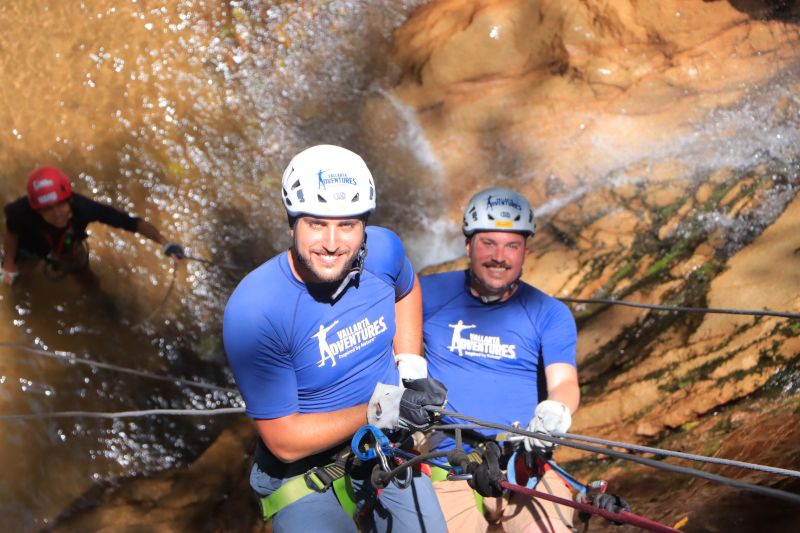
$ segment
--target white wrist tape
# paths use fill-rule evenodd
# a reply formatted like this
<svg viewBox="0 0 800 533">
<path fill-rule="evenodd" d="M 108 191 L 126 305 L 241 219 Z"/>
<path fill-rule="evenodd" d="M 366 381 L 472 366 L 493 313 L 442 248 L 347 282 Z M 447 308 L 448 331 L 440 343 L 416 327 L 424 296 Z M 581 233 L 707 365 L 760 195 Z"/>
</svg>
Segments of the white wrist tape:
<svg viewBox="0 0 800 533">
<path fill-rule="evenodd" d="M 394 429 L 399 426 L 400 408 L 400 403 L 405 390 L 401 387 L 378 383 L 374 391 L 368 404 L 367 417 L 368 423 L 380 429 Z"/>
<path fill-rule="evenodd" d="M 401 353 L 394 356 L 400 376 L 400 381 L 408 379 L 423 379 L 428 377 L 427 366 L 427 362 L 425 358 L 419 355 L 410 353 Z"/>
</svg>

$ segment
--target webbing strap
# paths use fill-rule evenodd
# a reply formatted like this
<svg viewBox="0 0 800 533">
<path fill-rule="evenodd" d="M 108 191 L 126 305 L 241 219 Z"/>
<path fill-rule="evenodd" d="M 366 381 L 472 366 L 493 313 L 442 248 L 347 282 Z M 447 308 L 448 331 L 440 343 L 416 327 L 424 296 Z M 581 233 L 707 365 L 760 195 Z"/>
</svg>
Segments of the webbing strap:
<svg viewBox="0 0 800 533">
<path fill-rule="evenodd" d="M 345 476 L 344 468 L 334 463 L 323 467 L 316 468 L 303 475 L 289 480 L 274 492 L 259 499 L 264 520 L 268 521 L 278 512 L 287 506 L 310 494 L 324 492 L 333 485 L 336 496 L 345 511 L 354 517 L 355 509 L 355 502 L 349 476 Z"/>
<path fill-rule="evenodd" d="M 261 505 L 263 520 L 268 521 L 283 508 L 311 493 L 315 492 L 307 486 L 302 476 L 300 476 L 288 481 L 274 492 L 259 499 Z"/>
<path fill-rule="evenodd" d="M 447 481 L 448 470 L 442 467 L 431 465 L 431 474 L 430 478 L 432 482 L 438 482 Z M 472 490 L 475 498 L 476 506 L 483 517 L 484 515 L 483 496 L 478 493 L 479 492 Z"/>
<path fill-rule="evenodd" d="M 343 476 L 333 481 L 332 486 L 335 494 L 342 508 L 350 517 L 354 519 L 357 511 L 356 498 L 352 486 L 352 481 L 350 476 Z"/>
<path fill-rule="evenodd" d="M 439 466 L 431 465 L 431 474 L 430 478 L 432 482 L 436 482 L 447 481 L 448 470 L 444 468 Z"/>
</svg>

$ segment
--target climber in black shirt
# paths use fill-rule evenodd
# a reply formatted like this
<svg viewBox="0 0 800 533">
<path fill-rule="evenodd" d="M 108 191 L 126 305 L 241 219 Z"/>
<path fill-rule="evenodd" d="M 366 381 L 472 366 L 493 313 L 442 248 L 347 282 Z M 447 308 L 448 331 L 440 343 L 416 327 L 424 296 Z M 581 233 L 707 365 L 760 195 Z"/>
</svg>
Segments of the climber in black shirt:
<svg viewBox="0 0 800 533">
<path fill-rule="evenodd" d="M 87 237 L 86 229 L 89 224 L 96 221 L 114 227 L 138 233 L 163 246 L 165 255 L 180 259 L 184 257 L 184 252 L 180 244 L 168 242 L 152 224 L 140 218 L 132 216 L 115 208 L 72 192 L 69 178 L 57 168 L 43 167 L 33 171 L 28 178 L 27 187 L 28 194 L 10 203 L 5 206 L 6 228 L 2 269 L 2 281 L 10 286 L 19 275 L 18 261 L 29 259 L 45 259 L 52 269 L 74 274 L 79 278 L 93 277 L 88 268 L 88 251 L 83 243 Z"/>
</svg>

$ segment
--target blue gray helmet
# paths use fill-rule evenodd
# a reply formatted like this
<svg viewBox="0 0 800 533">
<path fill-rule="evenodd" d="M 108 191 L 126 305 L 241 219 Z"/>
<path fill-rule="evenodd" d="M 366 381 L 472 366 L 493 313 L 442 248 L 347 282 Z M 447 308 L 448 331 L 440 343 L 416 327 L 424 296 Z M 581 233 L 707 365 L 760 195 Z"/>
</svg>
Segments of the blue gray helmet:
<svg viewBox="0 0 800 533">
<path fill-rule="evenodd" d="M 521 233 L 527 236 L 533 236 L 535 232 L 534 213 L 527 199 L 515 191 L 504 188 L 490 188 L 479 192 L 471 198 L 465 210 L 463 221 L 463 232 L 466 237 L 470 237 L 478 231 L 500 231 Z"/>
</svg>

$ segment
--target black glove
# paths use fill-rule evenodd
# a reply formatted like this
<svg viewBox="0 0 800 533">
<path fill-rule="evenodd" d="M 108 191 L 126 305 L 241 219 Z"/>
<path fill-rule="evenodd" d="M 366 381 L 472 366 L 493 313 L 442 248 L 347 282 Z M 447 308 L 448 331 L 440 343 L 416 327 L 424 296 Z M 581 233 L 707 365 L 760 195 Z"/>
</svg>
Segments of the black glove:
<svg viewBox="0 0 800 533">
<path fill-rule="evenodd" d="M 487 441 L 469 455 L 469 461 L 466 468 L 466 473 L 471 474 L 473 479 L 468 480 L 469 486 L 485 497 L 499 497 L 503 495 L 503 490 L 500 484 L 504 477 L 499 465 L 499 460 L 501 456 L 501 452 L 499 447 L 494 441 Z"/>
<path fill-rule="evenodd" d="M 182 259 L 185 258 L 185 253 L 183 249 L 180 244 L 172 242 L 164 246 L 164 254 L 169 257 L 174 257 L 178 259 Z"/>
<path fill-rule="evenodd" d="M 631 512 L 631 508 L 628 502 L 622 497 L 616 495 L 605 493 L 592 495 L 592 502 L 595 507 L 612 513 Z M 611 522 L 617 525 L 621 525 L 623 523 L 611 520 Z"/>
<path fill-rule="evenodd" d="M 426 410 L 425 406 L 443 407 L 447 397 L 447 390 L 441 381 L 431 378 L 421 378 L 423 379 L 403 380 L 403 384 L 406 390 L 402 395 L 400 407 L 400 414 L 401 428 L 404 420 L 408 426 L 407 429 L 422 431 L 437 421 L 441 415 Z"/>
<path fill-rule="evenodd" d="M 405 429 L 413 431 L 424 431 L 438 419 L 438 414 L 430 412 L 424 407 L 429 406 L 442 407 L 446 401 L 447 390 L 442 383 L 432 378 L 403 381 L 406 388 L 378 383 L 368 405 L 368 423 L 382 429 Z"/>
</svg>

